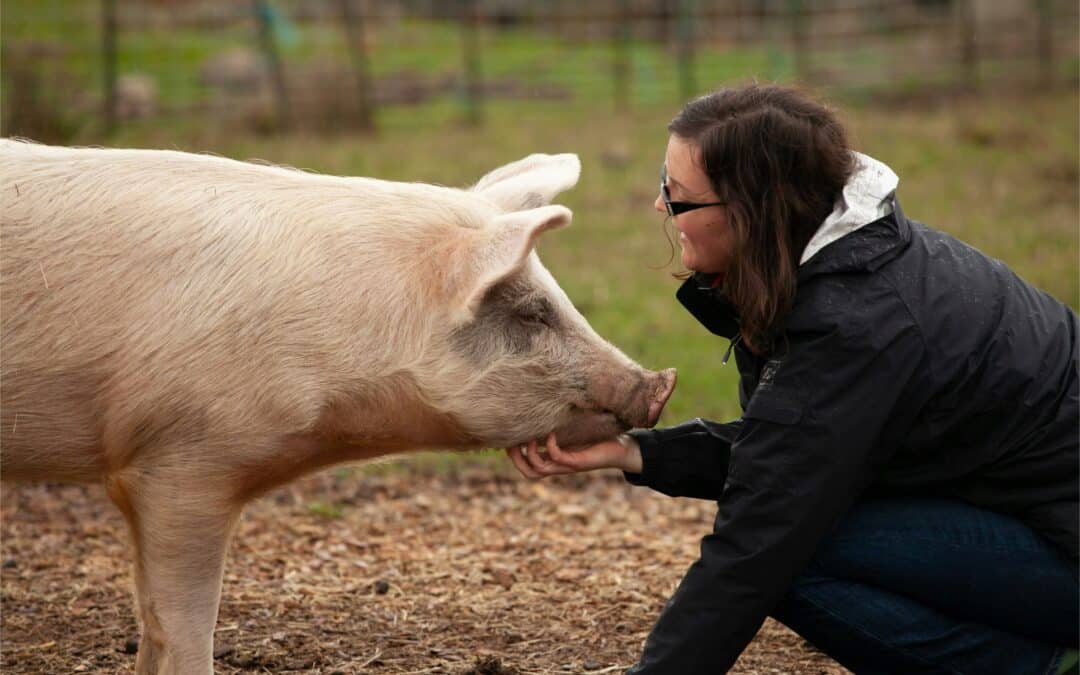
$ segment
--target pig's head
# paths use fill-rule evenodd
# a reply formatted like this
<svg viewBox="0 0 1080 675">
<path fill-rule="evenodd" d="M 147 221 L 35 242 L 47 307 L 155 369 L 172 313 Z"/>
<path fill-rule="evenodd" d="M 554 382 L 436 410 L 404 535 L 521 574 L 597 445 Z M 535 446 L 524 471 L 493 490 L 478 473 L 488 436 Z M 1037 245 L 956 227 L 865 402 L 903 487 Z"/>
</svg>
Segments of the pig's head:
<svg viewBox="0 0 1080 675">
<path fill-rule="evenodd" d="M 572 214 L 566 207 L 548 204 L 556 194 L 575 185 L 581 169 L 576 155 L 565 155 L 534 155 L 491 172 L 472 188 L 472 194 L 483 202 L 490 215 L 483 227 L 471 231 L 444 261 L 447 266 L 445 320 L 427 372 L 435 374 L 424 386 L 433 404 L 452 418 L 476 443 L 492 447 L 509 446 L 555 433 L 561 445 L 572 446 L 603 440 L 631 427 L 653 427 L 675 385 L 675 370 L 655 372 L 642 368 L 595 332 L 540 261 L 534 247 L 541 234 L 570 224 Z"/>
</svg>

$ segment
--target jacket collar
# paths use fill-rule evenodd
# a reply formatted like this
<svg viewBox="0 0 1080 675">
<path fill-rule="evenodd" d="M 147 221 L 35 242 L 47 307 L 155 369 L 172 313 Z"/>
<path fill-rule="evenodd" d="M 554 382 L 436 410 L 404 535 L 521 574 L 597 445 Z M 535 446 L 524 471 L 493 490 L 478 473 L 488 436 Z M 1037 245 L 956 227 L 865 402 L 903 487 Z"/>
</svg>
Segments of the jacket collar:
<svg viewBox="0 0 1080 675">
<path fill-rule="evenodd" d="M 802 283 L 814 276 L 839 272 L 874 271 L 901 253 L 911 241 L 910 225 L 902 211 L 898 198 L 892 196 L 890 213 L 831 243 L 799 267 L 796 282 Z"/>
<path fill-rule="evenodd" d="M 739 325 L 737 315 L 733 306 L 723 295 L 720 288 L 713 286 L 714 276 L 696 273 L 682 284 L 676 293 L 676 298 L 704 327 L 714 334 L 730 339 L 739 333 Z"/>
</svg>

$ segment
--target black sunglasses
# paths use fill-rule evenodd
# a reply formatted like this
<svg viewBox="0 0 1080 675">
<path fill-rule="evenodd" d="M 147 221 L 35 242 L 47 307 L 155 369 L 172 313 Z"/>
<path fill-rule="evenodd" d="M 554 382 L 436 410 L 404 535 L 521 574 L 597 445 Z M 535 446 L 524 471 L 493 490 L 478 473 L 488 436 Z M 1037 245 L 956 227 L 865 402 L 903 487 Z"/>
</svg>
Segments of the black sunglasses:
<svg viewBox="0 0 1080 675">
<path fill-rule="evenodd" d="M 667 177 L 666 164 L 661 167 L 660 174 L 661 182 L 660 187 L 660 191 L 662 199 L 666 207 L 668 215 L 673 217 L 686 212 L 706 207 L 713 206 L 724 205 L 726 202 L 696 203 L 692 202 L 674 201 L 670 200 L 670 194 L 667 185 Z"/>
</svg>

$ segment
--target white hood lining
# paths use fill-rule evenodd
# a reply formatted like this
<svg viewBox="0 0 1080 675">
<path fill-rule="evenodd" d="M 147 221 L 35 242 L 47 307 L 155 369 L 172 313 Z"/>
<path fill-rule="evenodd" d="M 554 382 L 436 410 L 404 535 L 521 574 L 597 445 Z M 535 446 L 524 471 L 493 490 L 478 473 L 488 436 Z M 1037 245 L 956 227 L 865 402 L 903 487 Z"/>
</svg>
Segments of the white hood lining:
<svg viewBox="0 0 1080 675">
<path fill-rule="evenodd" d="M 826 246 L 851 232 L 892 213 L 892 198 L 898 184 L 898 176 L 885 164 L 867 155 L 855 152 L 857 168 L 844 187 L 841 195 L 837 200 L 833 211 L 820 226 L 804 250 L 799 265 L 804 264 Z"/>
</svg>

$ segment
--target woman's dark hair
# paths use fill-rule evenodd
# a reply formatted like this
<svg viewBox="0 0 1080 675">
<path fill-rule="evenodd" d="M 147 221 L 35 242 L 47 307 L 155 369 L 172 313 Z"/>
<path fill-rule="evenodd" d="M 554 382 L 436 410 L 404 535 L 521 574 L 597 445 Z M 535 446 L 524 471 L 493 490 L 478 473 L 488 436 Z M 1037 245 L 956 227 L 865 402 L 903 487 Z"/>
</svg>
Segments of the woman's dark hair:
<svg viewBox="0 0 1080 675">
<path fill-rule="evenodd" d="M 774 330 L 785 313 L 791 308 L 796 290 L 796 275 L 801 254 L 818 227 L 833 210 L 834 204 L 855 167 L 855 159 L 849 148 L 846 131 L 831 110 L 798 90 L 780 85 L 753 85 L 724 89 L 690 101 L 668 125 L 669 132 L 691 143 L 700 150 L 700 161 L 715 193 L 725 205 L 735 240 L 732 263 L 723 278 L 723 292 L 739 313 L 742 337 L 756 350 L 770 350 Z"/>
</svg>

